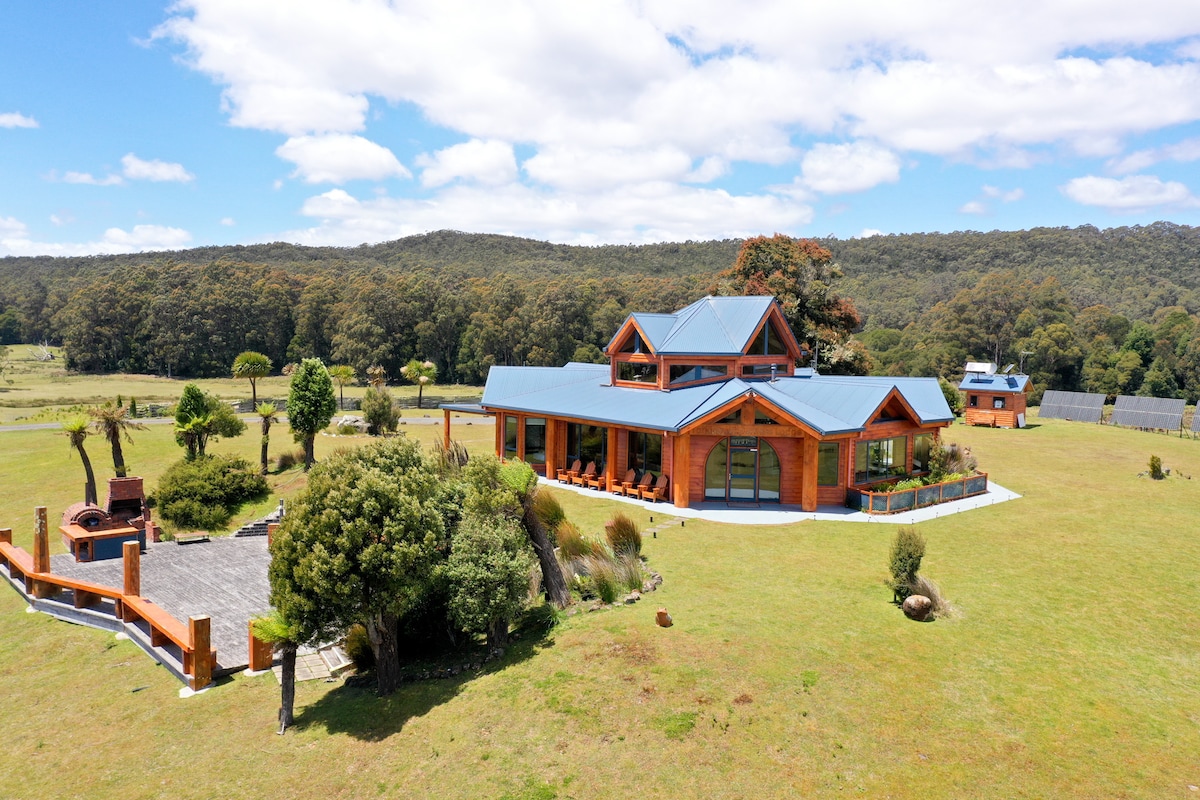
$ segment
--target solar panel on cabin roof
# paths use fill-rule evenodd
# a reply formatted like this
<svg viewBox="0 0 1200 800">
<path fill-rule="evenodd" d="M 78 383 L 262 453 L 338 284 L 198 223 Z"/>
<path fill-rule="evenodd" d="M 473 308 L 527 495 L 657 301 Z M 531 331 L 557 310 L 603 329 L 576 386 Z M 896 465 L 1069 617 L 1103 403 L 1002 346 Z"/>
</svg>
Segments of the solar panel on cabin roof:
<svg viewBox="0 0 1200 800">
<path fill-rule="evenodd" d="M 1098 423 L 1102 420 L 1103 406 L 1106 398 L 1105 394 L 1084 393 L 1055 390 L 1047 390 L 1042 397 L 1038 418 L 1049 419 L 1063 419 Z"/>
<path fill-rule="evenodd" d="M 1146 429 L 1167 430 L 1177 430 L 1181 428 L 1186 401 L 1181 399 L 1123 396 L 1118 396 L 1110 424 Z"/>
</svg>

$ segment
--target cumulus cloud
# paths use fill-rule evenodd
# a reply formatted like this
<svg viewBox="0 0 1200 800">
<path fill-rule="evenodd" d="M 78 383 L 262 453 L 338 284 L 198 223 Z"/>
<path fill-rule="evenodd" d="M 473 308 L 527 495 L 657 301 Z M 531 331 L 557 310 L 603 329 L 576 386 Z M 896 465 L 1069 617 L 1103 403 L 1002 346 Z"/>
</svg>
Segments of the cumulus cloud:
<svg viewBox="0 0 1200 800">
<path fill-rule="evenodd" d="M 428 187 L 442 186 L 456 180 L 471 181 L 491 185 L 507 183 L 516 179 L 518 174 L 516 159 L 511 145 L 502 141 L 474 139 L 448 147 L 431 154 L 423 154 L 417 157 L 415 164 L 422 169 L 421 178 L 422 185 Z"/>
<path fill-rule="evenodd" d="M 307 199 L 301 212 L 317 221 L 313 227 L 287 232 L 282 238 L 310 245 L 341 245 L 383 241 L 433 230 L 449 228 L 523 236 L 537 236 L 568 243 L 589 244 L 612 241 L 641 243 L 657 241 L 750 236 L 765 230 L 796 232 L 812 220 L 812 208 L 782 196 L 733 195 L 721 190 L 654 182 L 594 193 L 563 193 L 536 189 L 514 183 L 502 187 L 450 186 L 434 200 L 381 197 L 362 200 L 339 188 Z"/>
<path fill-rule="evenodd" d="M 195 177 L 185 169 L 181 164 L 154 160 L 147 161 L 139 158 L 130 152 L 121 159 L 124 177 L 133 180 L 145 180 L 155 182 L 191 182 Z"/>
<path fill-rule="evenodd" d="M 1200 138 L 1192 138 L 1160 147 L 1135 151 L 1121 158 L 1111 160 L 1107 166 L 1115 174 L 1125 174 L 1142 170 L 1161 162 L 1170 161 L 1185 163 L 1200 160 Z"/>
<path fill-rule="evenodd" d="M 116 174 L 112 174 L 99 178 L 87 172 L 67 171 L 62 175 L 62 181 L 66 183 L 102 186 L 119 185 L 124 182 L 122 177 Z M 52 172 L 52 178 L 55 176 Z"/>
<path fill-rule="evenodd" d="M 815 191 L 825 194 L 837 194 L 864 191 L 882 183 L 892 183 L 898 181 L 900 176 L 900 159 L 889 150 L 868 142 L 855 142 L 846 144 L 817 144 L 805 154 L 801 164 L 803 183 Z"/>
<path fill-rule="evenodd" d="M 357 135 L 339 134 L 292 137 L 274 151 L 278 156 L 297 165 L 293 177 L 301 178 L 308 183 L 330 183 L 341 184 L 355 179 L 380 180 L 391 177 L 409 178 L 411 174 L 389 149 Z"/>
<path fill-rule="evenodd" d="M 1166 206 L 1197 206 L 1197 200 L 1183 183 L 1172 181 L 1165 182 L 1155 176 L 1135 175 L 1120 179 L 1091 176 L 1072 179 L 1061 188 L 1064 194 L 1078 203 L 1106 208 L 1115 211 L 1137 211 Z"/>
<path fill-rule="evenodd" d="M 37 121 L 33 118 L 17 112 L 8 112 L 4 113 L 0 113 L 0 128 L 35 128 L 39 127 Z"/>
<path fill-rule="evenodd" d="M 157 225 L 136 225 L 128 231 L 115 227 L 107 229 L 98 240 L 84 243 L 52 243 L 35 241 L 24 223 L 13 217 L 0 217 L 0 256 L 26 256 L 39 255 L 72 256 L 110 254 L 181 249 L 191 242 L 191 234 L 183 229 Z"/>
<path fill-rule="evenodd" d="M 978 215 L 986 214 L 989 210 L 987 205 L 980 201 L 974 200 L 963 204 L 958 209 L 960 213 Z"/>
<path fill-rule="evenodd" d="M 994 186 L 988 185 L 982 186 L 982 193 L 987 197 L 997 199 L 1005 203 L 1011 203 L 1023 199 L 1025 195 L 1024 189 L 1018 188 L 1010 190 L 1004 190 Z"/>
</svg>

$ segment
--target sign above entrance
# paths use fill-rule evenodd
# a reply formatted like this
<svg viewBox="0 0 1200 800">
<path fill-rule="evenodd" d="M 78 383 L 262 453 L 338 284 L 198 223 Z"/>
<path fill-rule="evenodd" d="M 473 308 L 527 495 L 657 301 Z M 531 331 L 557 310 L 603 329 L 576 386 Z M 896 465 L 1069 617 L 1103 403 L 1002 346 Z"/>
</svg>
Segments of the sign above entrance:
<svg viewBox="0 0 1200 800">
<path fill-rule="evenodd" d="M 730 447 L 741 447 L 756 448 L 758 445 L 758 437 L 729 437 Z"/>
</svg>

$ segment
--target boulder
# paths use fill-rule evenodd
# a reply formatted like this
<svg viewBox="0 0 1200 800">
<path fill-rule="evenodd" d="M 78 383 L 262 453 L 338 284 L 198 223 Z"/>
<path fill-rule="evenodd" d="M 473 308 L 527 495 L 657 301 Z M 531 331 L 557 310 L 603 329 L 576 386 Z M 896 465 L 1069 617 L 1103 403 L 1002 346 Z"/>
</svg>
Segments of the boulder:
<svg viewBox="0 0 1200 800">
<path fill-rule="evenodd" d="M 918 621 L 923 621 L 927 619 L 932 609 L 932 601 L 928 597 L 921 595 L 910 595 L 904 602 L 902 607 L 904 612 L 908 618 Z"/>
<path fill-rule="evenodd" d="M 656 621 L 659 626 L 664 627 L 669 627 L 673 625 L 673 621 L 671 616 L 665 608 L 659 608 L 656 614 Z"/>
</svg>

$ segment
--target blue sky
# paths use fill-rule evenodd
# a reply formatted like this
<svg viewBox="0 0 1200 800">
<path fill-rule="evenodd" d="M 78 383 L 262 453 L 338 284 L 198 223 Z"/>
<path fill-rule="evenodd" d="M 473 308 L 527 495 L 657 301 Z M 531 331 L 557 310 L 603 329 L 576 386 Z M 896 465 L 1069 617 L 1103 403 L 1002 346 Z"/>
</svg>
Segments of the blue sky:
<svg viewBox="0 0 1200 800">
<path fill-rule="evenodd" d="M 202 0 L 106 3 L 11 1 L 0 14 L 0 255 L 109 253 L 281 240 L 307 244 L 354 245 L 446 228 L 588 244 L 720 238 L 779 232 L 809 236 L 1147 223 L 1161 219 L 1200 225 L 1200 5 L 1161 0 L 1072 2 L 961 3 L 848 0 L 834 4 L 747 0 L 735 6 L 718 0 L 566 3 L 556 0 L 385 2 L 378 0 Z"/>
</svg>

